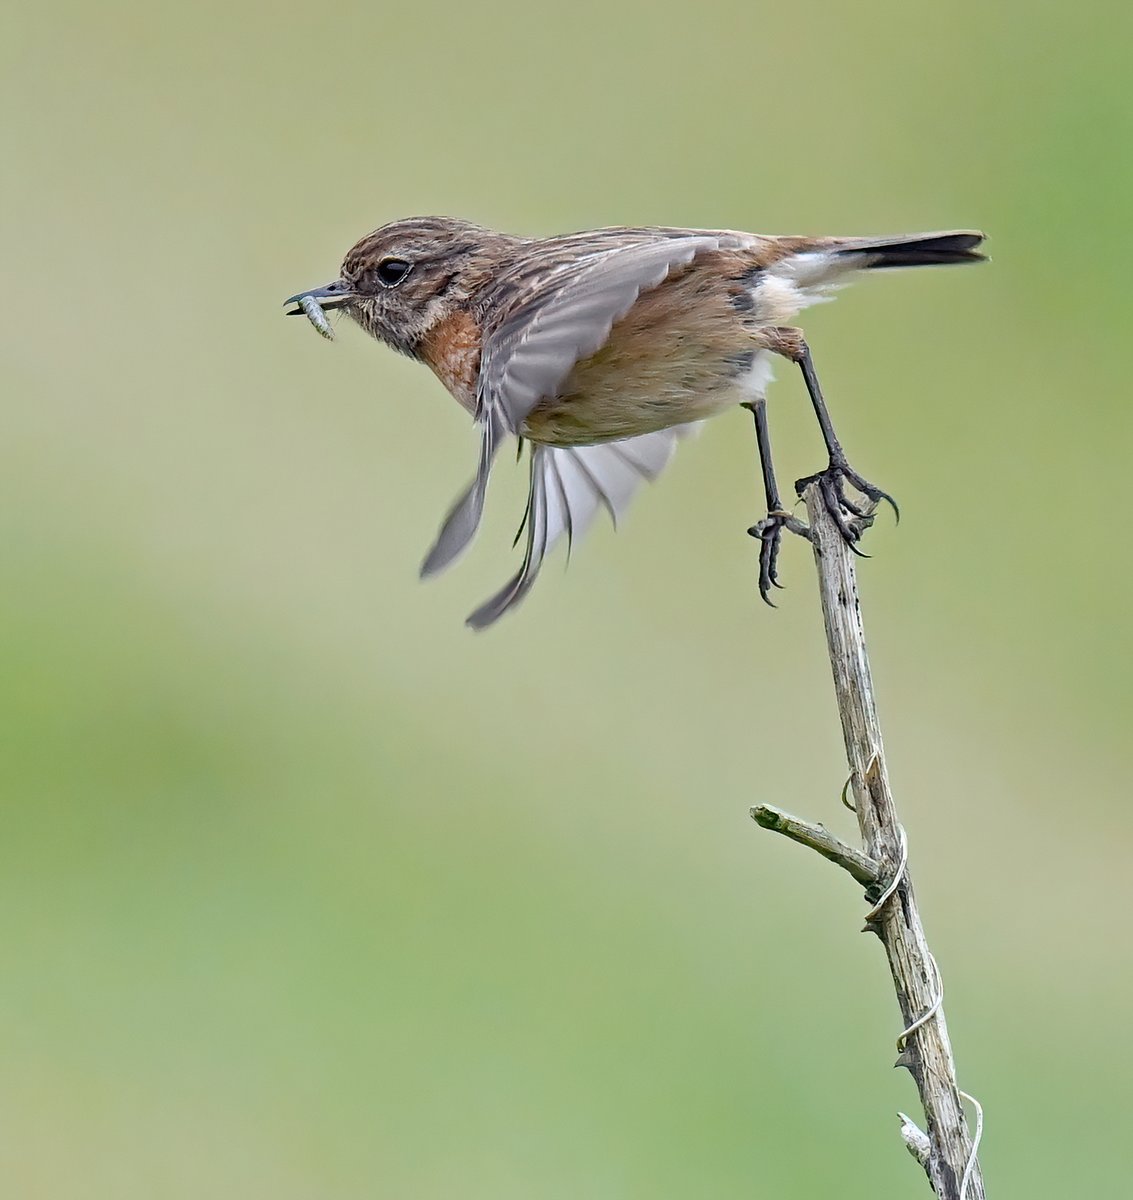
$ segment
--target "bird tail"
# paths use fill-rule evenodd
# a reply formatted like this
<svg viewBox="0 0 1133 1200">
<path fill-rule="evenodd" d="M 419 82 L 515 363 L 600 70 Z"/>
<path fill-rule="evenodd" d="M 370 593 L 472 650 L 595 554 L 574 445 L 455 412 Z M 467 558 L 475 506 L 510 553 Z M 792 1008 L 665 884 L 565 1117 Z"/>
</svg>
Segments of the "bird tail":
<svg viewBox="0 0 1133 1200">
<path fill-rule="evenodd" d="M 986 261 L 986 256 L 977 250 L 985 236 L 978 231 L 946 231 L 879 239 L 857 238 L 838 239 L 831 248 L 838 258 L 856 260 L 852 265 L 860 269 L 885 269 Z"/>
<path fill-rule="evenodd" d="M 779 238 L 782 256 L 767 269 L 773 275 L 784 279 L 799 289 L 806 297 L 805 303 L 814 303 L 829 298 L 829 293 L 847 281 L 846 277 L 860 270 L 874 270 L 985 261 L 985 256 L 977 251 L 985 235 L 974 231 L 948 231 L 880 238 Z"/>
</svg>

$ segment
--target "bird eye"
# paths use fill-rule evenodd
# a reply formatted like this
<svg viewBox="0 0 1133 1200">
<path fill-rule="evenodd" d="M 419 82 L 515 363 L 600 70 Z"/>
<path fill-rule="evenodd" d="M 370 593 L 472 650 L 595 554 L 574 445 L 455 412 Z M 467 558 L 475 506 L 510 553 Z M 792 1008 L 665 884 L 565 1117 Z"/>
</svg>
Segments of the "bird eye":
<svg viewBox="0 0 1133 1200">
<path fill-rule="evenodd" d="M 411 269 L 411 264 L 404 260 L 396 258 L 385 258 L 379 263 L 376 271 L 379 282 L 383 287 L 392 288 L 397 286 L 404 281 Z"/>
</svg>

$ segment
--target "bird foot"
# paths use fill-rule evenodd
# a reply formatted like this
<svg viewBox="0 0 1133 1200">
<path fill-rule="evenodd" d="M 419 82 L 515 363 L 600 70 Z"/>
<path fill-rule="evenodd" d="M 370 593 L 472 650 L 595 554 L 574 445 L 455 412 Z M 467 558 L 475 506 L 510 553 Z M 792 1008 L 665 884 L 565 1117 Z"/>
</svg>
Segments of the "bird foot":
<svg viewBox="0 0 1133 1200">
<path fill-rule="evenodd" d="M 762 599 L 771 606 L 776 607 L 769 594 L 772 587 L 782 587 L 777 577 L 777 562 L 783 529 L 810 540 L 810 528 L 786 509 L 773 509 L 761 520 L 748 529 L 748 534 L 761 542 L 759 561 L 759 591 Z"/>
<path fill-rule="evenodd" d="M 818 484 L 824 506 L 834 521 L 847 545 L 856 553 L 865 558 L 854 546 L 873 522 L 875 507 L 883 501 L 890 505 L 898 522 L 900 513 L 897 503 L 892 496 L 867 480 L 851 468 L 845 460 L 832 460 L 826 469 L 813 475 L 796 480 L 796 493 L 801 497 L 808 486 Z M 847 496 L 844 489 L 847 482 L 871 504 L 867 509 Z"/>
</svg>

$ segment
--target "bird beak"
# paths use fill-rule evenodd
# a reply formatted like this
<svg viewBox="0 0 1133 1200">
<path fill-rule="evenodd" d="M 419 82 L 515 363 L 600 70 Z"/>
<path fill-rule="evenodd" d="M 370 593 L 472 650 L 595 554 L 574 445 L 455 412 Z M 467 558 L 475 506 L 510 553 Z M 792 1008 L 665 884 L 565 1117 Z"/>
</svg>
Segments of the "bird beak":
<svg viewBox="0 0 1133 1200">
<path fill-rule="evenodd" d="M 319 307 L 325 310 L 343 307 L 349 304 L 354 298 L 354 293 L 347 283 L 340 279 L 323 286 L 310 289 L 292 296 L 284 301 L 285 306 L 296 305 L 287 311 L 286 315 L 307 315 L 300 303 L 303 299 L 309 298 L 315 301 Z"/>
</svg>

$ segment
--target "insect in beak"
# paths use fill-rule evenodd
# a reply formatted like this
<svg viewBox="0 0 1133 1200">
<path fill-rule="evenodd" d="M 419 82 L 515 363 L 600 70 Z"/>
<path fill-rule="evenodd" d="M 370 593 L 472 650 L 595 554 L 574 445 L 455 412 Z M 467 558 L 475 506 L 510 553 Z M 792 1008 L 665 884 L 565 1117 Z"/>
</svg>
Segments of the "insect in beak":
<svg viewBox="0 0 1133 1200">
<path fill-rule="evenodd" d="M 347 284 L 339 279 L 329 284 L 308 290 L 290 297 L 284 301 L 285 305 L 295 304 L 295 308 L 289 309 L 286 315 L 305 315 L 318 332 L 327 339 L 333 340 L 335 335 L 326 315 L 326 310 L 345 306 L 353 298 Z"/>
</svg>

